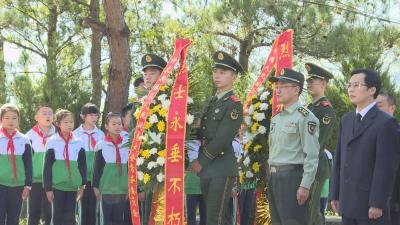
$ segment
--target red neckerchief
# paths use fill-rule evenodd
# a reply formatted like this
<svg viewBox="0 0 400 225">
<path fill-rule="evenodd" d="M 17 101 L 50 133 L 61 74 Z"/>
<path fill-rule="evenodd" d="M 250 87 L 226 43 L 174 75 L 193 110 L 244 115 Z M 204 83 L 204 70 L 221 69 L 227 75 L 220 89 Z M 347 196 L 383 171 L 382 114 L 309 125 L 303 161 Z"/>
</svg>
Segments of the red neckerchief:
<svg viewBox="0 0 400 225">
<path fill-rule="evenodd" d="M 118 170 L 120 177 L 122 173 L 121 158 L 119 147 L 119 144 L 121 144 L 123 139 L 122 138 L 119 134 L 117 140 L 118 141 L 114 141 L 110 135 L 111 134 L 107 134 L 105 138 L 105 141 L 110 142 L 115 146 L 116 156 L 116 162 L 118 169 Z"/>
<path fill-rule="evenodd" d="M 16 168 L 15 157 L 14 153 L 15 149 L 14 145 L 13 138 L 17 132 L 17 130 L 15 130 L 10 134 L 5 130 L 7 129 L 1 128 L 2 132 L 8 139 L 7 149 L 7 153 L 9 152 L 11 156 L 11 160 L 12 166 L 13 171 L 15 180 L 17 180 L 17 173 Z"/>
<path fill-rule="evenodd" d="M 95 134 L 95 132 L 89 133 L 85 131 L 83 133 L 87 135 L 89 138 L 91 147 L 94 152 L 96 145 L 96 141 L 93 135 Z"/>
<path fill-rule="evenodd" d="M 39 128 L 39 126 L 37 123 L 32 129 L 42 140 L 42 144 L 45 145 L 46 143 L 46 141 L 47 137 L 50 137 L 48 136 L 46 136 Z"/>
<path fill-rule="evenodd" d="M 64 158 L 66 162 L 66 166 L 68 170 L 69 174 L 70 173 L 70 169 L 69 152 L 69 148 L 68 150 L 70 140 L 72 139 L 72 132 L 70 132 L 66 140 L 60 131 L 59 133 L 59 136 L 63 139 L 65 143 L 64 152 Z"/>
<path fill-rule="evenodd" d="M 122 131 L 128 132 L 128 129 L 124 127 L 123 126 Z"/>
</svg>

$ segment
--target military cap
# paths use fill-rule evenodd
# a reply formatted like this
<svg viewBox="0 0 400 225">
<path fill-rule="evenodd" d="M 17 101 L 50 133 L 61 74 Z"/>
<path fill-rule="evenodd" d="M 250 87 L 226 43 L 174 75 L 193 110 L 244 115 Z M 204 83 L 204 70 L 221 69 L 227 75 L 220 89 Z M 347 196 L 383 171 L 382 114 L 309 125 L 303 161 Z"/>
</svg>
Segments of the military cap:
<svg viewBox="0 0 400 225">
<path fill-rule="evenodd" d="M 283 68 L 282 70 L 281 68 L 280 76 L 278 77 L 269 77 L 269 80 L 272 82 L 276 82 L 280 81 L 285 82 L 290 82 L 299 84 L 302 87 L 304 83 L 304 75 L 301 73 L 287 68 Z"/>
<path fill-rule="evenodd" d="M 329 72 L 321 67 L 316 65 L 312 63 L 305 63 L 305 67 L 308 73 L 307 79 L 316 78 L 325 80 L 329 80 L 329 79 L 333 78 L 333 75 Z"/>
<path fill-rule="evenodd" d="M 217 51 L 213 56 L 214 64 L 213 68 L 217 68 L 228 69 L 233 71 L 237 73 L 244 73 L 244 71 L 242 67 L 232 56 L 225 52 L 221 51 Z"/>
<path fill-rule="evenodd" d="M 159 69 L 162 70 L 164 69 L 167 63 L 164 59 L 154 54 L 147 54 L 143 56 L 141 61 L 142 67 L 142 71 L 149 67 L 154 67 Z"/>
</svg>

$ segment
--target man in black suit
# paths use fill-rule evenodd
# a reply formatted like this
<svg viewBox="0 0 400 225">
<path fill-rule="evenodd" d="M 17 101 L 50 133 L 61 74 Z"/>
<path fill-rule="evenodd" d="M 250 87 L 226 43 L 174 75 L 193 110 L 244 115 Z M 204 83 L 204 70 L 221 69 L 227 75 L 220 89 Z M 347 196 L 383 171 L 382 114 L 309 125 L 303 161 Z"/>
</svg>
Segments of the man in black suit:
<svg viewBox="0 0 400 225">
<path fill-rule="evenodd" d="M 393 225 L 399 225 L 400 223 L 400 170 L 398 169 L 391 199 L 390 210 L 390 224 Z M 396 100 L 394 95 L 388 92 L 383 92 L 378 95 L 378 96 L 376 100 L 377 105 L 379 109 L 387 113 L 392 116 L 394 116 L 394 113 L 396 109 Z"/>
<path fill-rule="evenodd" d="M 348 93 L 350 100 L 356 107 L 356 111 L 347 113 L 342 117 L 333 167 L 330 197 L 332 208 L 342 216 L 342 225 L 389 225 L 389 203 L 391 194 L 400 157 L 398 133 L 397 129 L 398 125 L 394 118 L 380 110 L 376 107 L 375 99 L 378 95 L 381 85 L 380 77 L 375 71 L 367 69 L 357 69 L 352 72 L 350 81 L 348 85 Z"/>
</svg>

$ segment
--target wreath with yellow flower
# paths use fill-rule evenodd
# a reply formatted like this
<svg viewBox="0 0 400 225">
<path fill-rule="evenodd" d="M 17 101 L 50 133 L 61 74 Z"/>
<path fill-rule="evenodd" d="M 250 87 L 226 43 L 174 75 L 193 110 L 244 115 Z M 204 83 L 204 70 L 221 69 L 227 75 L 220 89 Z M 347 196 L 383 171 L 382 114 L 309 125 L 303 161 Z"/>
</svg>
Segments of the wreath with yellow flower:
<svg viewBox="0 0 400 225">
<path fill-rule="evenodd" d="M 137 172 L 138 186 L 140 186 L 143 191 L 152 191 L 156 184 L 162 184 L 165 178 L 164 169 L 165 164 L 166 148 L 166 128 L 168 111 L 170 104 L 170 94 L 173 83 L 173 79 L 168 79 L 167 85 L 161 86 L 159 91 L 149 108 L 147 121 L 145 122 L 141 145 L 137 161 Z M 190 109 L 193 104 L 193 99 L 188 96 L 188 111 L 186 120 L 188 125 L 192 124 L 194 119 L 193 115 L 189 113 Z M 134 118 L 137 122 L 141 108 L 139 105 L 134 114 Z"/>
<path fill-rule="evenodd" d="M 268 156 L 268 137 L 272 111 L 272 84 L 268 82 L 263 86 L 262 86 L 257 90 L 257 94 L 251 98 L 251 102 L 247 111 L 244 116 L 244 121 L 243 140 L 244 150 L 239 160 L 239 184 L 247 184 L 265 180 L 265 174 Z"/>
</svg>

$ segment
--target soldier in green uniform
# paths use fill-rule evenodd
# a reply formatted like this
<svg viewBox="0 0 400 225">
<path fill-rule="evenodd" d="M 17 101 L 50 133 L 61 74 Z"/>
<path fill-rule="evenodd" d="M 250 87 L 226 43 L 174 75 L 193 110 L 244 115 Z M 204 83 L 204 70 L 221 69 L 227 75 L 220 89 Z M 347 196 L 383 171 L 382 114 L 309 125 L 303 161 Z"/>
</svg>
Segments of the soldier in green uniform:
<svg viewBox="0 0 400 225">
<path fill-rule="evenodd" d="M 242 105 L 240 101 L 234 94 L 232 90 L 233 83 L 239 73 L 243 73 L 243 70 L 239 63 L 231 56 L 224 52 L 220 51 L 215 53 L 213 58 L 215 63 L 213 67 L 213 81 L 217 89 L 216 95 L 212 97 L 206 106 L 201 121 L 200 139 L 202 140 L 202 145 L 200 150 L 198 159 L 192 162 L 191 169 L 200 176 L 201 190 L 206 203 L 206 225 L 232 225 L 232 213 L 228 210 L 230 196 L 234 182 L 238 174 L 237 164 L 232 145 L 232 141 L 238 133 L 243 118 Z"/>
<path fill-rule="evenodd" d="M 157 81 L 161 74 L 167 63 L 163 58 L 157 55 L 153 54 L 145 54 L 141 60 L 142 69 L 143 73 L 144 89 L 137 93 L 140 98 L 139 101 L 142 101 Z M 152 200 L 153 192 L 147 192 L 141 191 L 140 186 L 138 192 L 139 203 L 141 222 L 142 225 L 147 225 L 149 222 L 149 218 L 151 211 L 152 204 Z M 129 131 L 131 136 L 135 133 L 133 131 L 136 125 L 136 120 L 134 115 L 136 107 L 140 107 L 140 103 L 136 103 L 134 106 L 135 108 L 132 112 L 132 117 Z M 130 214 L 130 208 L 128 208 L 127 219 L 125 224 L 130 224 L 131 222 L 129 212 Z"/>
<path fill-rule="evenodd" d="M 308 105 L 308 109 L 317 117 L 320 123 L 320 131 L 318 140 L 320 145 L 319 158 L 319 162 L 316 176 L 311 190 L 310 203 L 310 221 L 309 225 L 321 225 L 325 224 L 324 217 L 321 212 L 320 198 L 323 185 L 330 176 L 330 170 L 331 170 L 327 156 L 324 151 L 326 143 L 332 131 L 336 118 L 333 108 L 324 94 L 329 79 L 333 78 L 333 75 L 324 69 L 312 63 L 306 63 L 305 66 L 308 73 L 307 80 L 307 90 L 312 98 L 312 103 Z"/>
<path fill-rule="evenodd" d="M 282 69 L 279 77 L 271 77 L 269 80 L 276 83 L 276 95 L 278 103 L 283 105 L 283 110 L 274 116 L 271 121 L 269 140 L 269 158 L 268 195 L 270 206 L 271 221 L 273 225 L 307 225 L 309 220 L 309 197 L 310 189 L 317 171 L 319 147 L 318 141 L 319 127 L 319 121 L 307 108 L 303 107 L 299 101 L 299 96 L 303 90 L 304 78 L 303 74 L 290 69 Z"/>
</svg>

